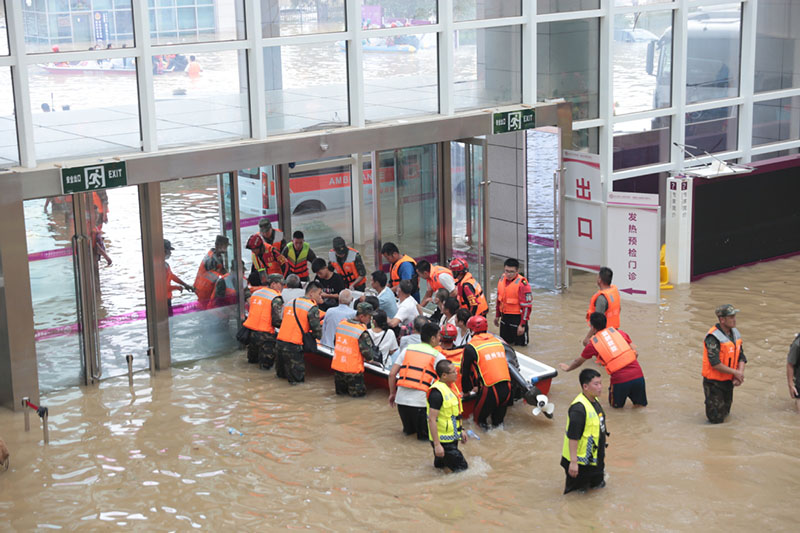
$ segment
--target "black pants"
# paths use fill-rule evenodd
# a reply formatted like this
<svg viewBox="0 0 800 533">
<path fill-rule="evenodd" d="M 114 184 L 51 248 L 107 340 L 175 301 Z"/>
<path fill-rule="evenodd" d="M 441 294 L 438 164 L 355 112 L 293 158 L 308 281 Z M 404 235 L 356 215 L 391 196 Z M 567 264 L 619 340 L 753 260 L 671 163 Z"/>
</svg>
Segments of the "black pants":
<svg viewBox="0 0 800 533">
<path fill-rule="evenodd" d="M 601 466 L 578 466 L 578 475 L 574 478 L 570 477 L 568 472 L 569 462 L 562 458 L 562 467 L 564 468 L 566 477 L 564 494 L 577 490 L 585 490 L 604 486 L 604 468 Z"/>
<path fill-rule="evenodd" d="M 439 468 L 448 468 L 454 472 L 458 472 L 468 469 L 468 463 L 458 448 L 458 442 L 448 442 L 446 443 L 441 443 L 445 453 L 444 457 L 437 457 L 434 450 L 434 467 Z M 432 448 L 434 445 L 431 441 Z"/>
<path fill-rule="evenodd" d="M 418 440 L 428 441 L 428 422 L 427 411 L 425 407 L 415 407 L 397 404 L 397 409 L 403 425 L 403 432 L 407 435 L 411 435 L 416 433 Z"/>
<path fill-rule="evenodd" d="M 722 381 L 712 380 L 703 378 L 703 387 L 705 398 L 705 412 L 710 423 L 722 423 L 729 413 L 732 405 L 733 391 L 734 386 L 732 381 Z"/>
<path fill-rule="evenodd" d="M 490 387 L 481 387 L 478 398 L 473 414 L 475 421 L 484 429 L 488 429 L 489 425 L 487 422 L 491 416 L 491 427 L 497 427 L 503 423 L 508 406 L 513 404 L 513 400 L 511 390 L 511 383 L 507 381 L 502 381 Z"/>
<path fill-rule="evenodd" d="M 523 335 L 517 335 L 517 329 L 521 320 L 521 315 L 517 314 L 503 314 L 501 318 L 500 329 L 500 336 L 504 341 L 513 346 L 527 346 L 528 342 L 528 332 L 529 330 L 527 322 L 525 322 Z"/>
</svg>

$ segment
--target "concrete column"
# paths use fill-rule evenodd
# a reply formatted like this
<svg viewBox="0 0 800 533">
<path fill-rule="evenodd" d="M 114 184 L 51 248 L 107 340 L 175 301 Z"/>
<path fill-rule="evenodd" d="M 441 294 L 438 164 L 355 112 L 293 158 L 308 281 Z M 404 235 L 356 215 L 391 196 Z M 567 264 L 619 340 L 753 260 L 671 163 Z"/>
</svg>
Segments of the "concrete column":
<svg viewBox="0 0 800 533">
<path fill-rule="evenodd" d="M 21 397 L 28 396 L 36 404 L 39 399 L 38 376 L 36 361 L 32 300 L 27 255 L 27 244 L 20 175 L 12 173 L 0 174 L 0 405 L 16 410 L 20 408 Z"/>
</svg>

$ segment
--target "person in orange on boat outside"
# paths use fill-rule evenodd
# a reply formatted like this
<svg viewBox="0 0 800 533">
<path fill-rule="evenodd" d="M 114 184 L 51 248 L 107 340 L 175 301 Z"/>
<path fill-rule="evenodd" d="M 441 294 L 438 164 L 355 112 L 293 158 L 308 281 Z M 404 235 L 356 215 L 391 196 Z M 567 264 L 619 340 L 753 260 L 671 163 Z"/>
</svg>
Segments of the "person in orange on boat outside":
<svg viewBox="0 0 800 533">
<path fill-rule="evenodd" d="M 366 395 L 364 376 L 364 361 L 372 361 L 376 354 L 375 347 L 367 328 L 372 319 L 373 306 L 365 301 L 357 305 L 355 317 L 341 321 L 336 328 L 334 355 L 331 365 L 334 372 L 335 391 L 337 395 L 348 395 L 352 397 L 362 397 Z"/>
<path fill-rule="evenodd" d="M 590 315 L 591 331 L 590 342 L 585 346 L 581 354 L 568 365 L 563 363 L 559 365 L 562 371 L 568 372 L 581 366 L 587 360 L 597 356 L 597 362 L 604 367 L 610 376 L 609 397 L 609 404 L 615 408 L 623 408 L 628 397 L 635 407 L 644 407 L 648 404 L 647 400 L 645 382 L 642 370 L 638 360 L 638 353 L 628 334 L 613 327 L 607 327 L 606 315 L 599 312 L 595 312 Z"/>
</svg>

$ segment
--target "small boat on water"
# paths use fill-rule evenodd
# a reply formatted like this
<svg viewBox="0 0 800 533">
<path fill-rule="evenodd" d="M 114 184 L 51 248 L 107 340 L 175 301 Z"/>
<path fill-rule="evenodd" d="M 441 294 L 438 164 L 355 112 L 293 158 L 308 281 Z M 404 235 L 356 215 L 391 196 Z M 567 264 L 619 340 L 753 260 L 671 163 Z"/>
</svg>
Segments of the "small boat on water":
<svg viewBox="0 0 800 533">
<path fill-rule="evenodd" d="M 523 354 L 515 351 L 505 344 L 515 399 L 522 399 L 534 408 L 534 414 L 542 413 L 550 418 L 553 411 L 553 404 L 549 402 L 546 396 L 549 392 L 552 379 L 558 374 L 555 369 Z M 388 389 L 388 378 L 391 369 L 382 365 L 371 362 L 365 362 L 365 383 L 370 387 Z M 318 350 L 314 352 L 305 352 L 305 357 L 307 364 L 329 371 L 333 355 L 333 348 L 318 343 Z M 465 395 L 462 400 L 465 418 L 471 416 L 477 399 L 476 395 Z"/>
</svg>

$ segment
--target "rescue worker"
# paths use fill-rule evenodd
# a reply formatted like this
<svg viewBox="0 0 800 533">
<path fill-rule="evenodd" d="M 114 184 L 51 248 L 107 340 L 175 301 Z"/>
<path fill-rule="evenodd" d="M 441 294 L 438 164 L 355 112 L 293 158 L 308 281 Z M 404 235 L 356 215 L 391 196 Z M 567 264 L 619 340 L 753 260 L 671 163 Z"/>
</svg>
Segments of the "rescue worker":
<svg viewBox="0 0 800 533">
<path fill-rule="evenodd" d="M 199 302 L 206 305 L 215 297 L 217 281 L 227 272 L 225 257 L 229 243 L 229 239 L 223 235 L 217 235 L 214 247 L 209 251 L 200 264 L 194 283 L 195 291 Z"/>
<path fill-rule="evenodd" d="M 302 231 L 295 231 L 292 236 L 292 242 L 283 248 L 282 254 L 285 259 L 283 266 L 285 276 L 295 274 L 303 281 L 309 281 L 309 264 L 313 262 L 317 257 L 307 242 L 304 241 L 304 235 Z"/>
<path fill-rule="evenodd" d="M 789 351 L 787 355 L 787 362 L 786 367 L 787 379 L 790 396 L 794 401 L 796 410 L 800 413 L 800 334 L 798 334 L 790 345 Z"/>
<path fill-rule="evenodd" d="M 457 379 L 452 387 L 457 390 L 459 395 L 461 394 L 461 372 L 460 372 L 464 349 L 464 347 L 456 347 L 455 343 L 458 333 L 457 327 L 451 324 L 446 324 L 440 328 L 439 337 L 439 344 L 436 348 L 447 360 L 454 364 L 457 371 Z"/>
<path fill-rule="evenodd" d="M 332 248 L 329 252 L 329 262 L 333 267 L 336 273 L 340 274 L 344 279 L 346 288 L 363 292 L 366 288 L 366 270 L 363 261 L 359 252 L 353 248 L 348 247 L 345 240 L 342 237 L 338 236 L 332 240 Z"/>
<path fill-rule="evenodd" d="M 277 335 L 275 368 L 278 377 L 287 379 L 289 383 L 293 385 L 304 382 L 305 370 L 303 347 L 303 334 L 310 333 L 318 340 L 321 338 L 322 330 L 318 305 L 321 301 L 321 288 L 314 282 L 306 284 L 305 296 L 297 298 L 290 304 L 284 305 L 281 327 Z"/>
<path fill-rule="evenodd" d="M 468 309 L 472 315 L 480 315 L 487 316 L 489 307 L 485 295 L 481 286 L 474 278 L 468 269 L 468 264 L 466 260 L 459 258 L 453 258 L 450 263 L 450 269 L 456 281 L 456 296 L 462 308 Z"/>
<path fill-rule="evenodd" d="M 583 340 L 583 346 L 588 345 L 590 339 L 593 334 L 590 319 L 590 315 L 595 312 L 603 313 L 606 317 L 607 327 L 620 328 L 620 318 L 621 304 L 619 291 L 616 286 L 611 284 L 613 273 L 611 269 L 607 267 L 601 267 L 598 274 L 596 283 L 599 289 L 592 297 L 586 315 L 586 319 L 590 326 L 590 328 Z"/>
<path fill-rule="evenodd" d="M 491 417 L 491 427 L 496 428 L 503 423 L 507 407 L 513 404 L 510 373 L 503 343 L 488 331 L 488 324 L 485 317 L 478 315 L 470 318 L 467 324 L 472 333 L 471 341 L 465 346 L 461 364 L 462 384 L 461 389 L 465 394 L 469 392 L 479 395 L 474 411 L 474 420 L 485 430 L 489 429 L 488 421 Z"/>
<path fill-rule="evenodd" d="M 456 297 L 456 284 L 451 271 L 447 268 L 437 265 L 431 265 L 427 260 L 420 260 L 415 267 L 418 276 L 427 281 L 428 287 L 424 297 L 420 303 L 420 305 L 424 306 L 431 301 L 434 293 L 442 288 L 448 291 L 450 297 Z"/>
<path fill-rule="evenodd" d="M 410 345 L 399 353 L 391 369 L 388 380 L 389 388 L 389 405 L 397 408 L 403 427 L 404 434 L 409 435 L 416 434 L 418 440 L 428 441 L 427 397 L 430 387 L 437 378 L 435 367 L 439 361 L 445 360 L 444 356 L 435 349 L 439 341 L 438 337 L 439 329 L 436 324 L 427 322 L 421 326 L 420 336 L 422 342 Z"/>
<path fill-rule="evenodd" d="M 747 361 L 743 349 L 741 336 L 736 326 L 736 315 L 738 311 L 733 305 L 727 304 L 716 307 L 717 324 L 709 330 L 704 340 L 702 373 L 706 415 L 710 423 L 722 423 L 729 413 L 733 397 L 733 388 L 743 383 L 745 365 Z"/>
<path fill-rule="evenodd" d="M 504 274 L 498 282 L 496 315 L 494 321 L 495 326 L 500 326 L 500 337 L 510 345 L 527 346 L 528 342 L 528 321 L 531 315 L 532 303 L 532 295 L 529 283 L 525 277 L 519 274 L 519 263 L 516 259 L 510 258 L 504 262 Z"/>
<path fill-rule="evenodd" d="M 462 427 L 462 408 L 460 394 L 454 387 L 457 380 L 457 371 L 455 367 L 450 361 L 442 360 L 437 363 L 435 368 L 438 378 L 431 386 L 427 398 L 427 416 L 429 431 L 429 437 L 434 453 L 434 468 L 448 468 L 455 473 L 468 469 L 468 464 L 458 447 L 459 440 L 466 443 L 467 436 Z"/>
<path fill-rule="evenodd" d="M 166 289 L 169 316 L 173 316 L 172 303 L 172 295 L 174 290 L 178 289 L 181 293 L 184 288 L 190 291 L 194 291 L 193 287 L 180 279 L 177 275 L 174 274 L 167 260 L 169 259 L 174 248 L 169 240 L 164 239 L 165 259 L 165 263 L 167 286 L 167 291 Z"/>
<path fill-rule="evenodd" d="M 590 368 L 581 371 L 579 378 L 582 392 L 574 399 L 569 408 L 565 435 L 563 440 L 561 464 L 566 474 L 564 494 L 577 490 L 582 491 L 591 488 L 601 488 L 605 486 L 604 475 L 604 465 L 607 431 L 604 411 L 599 403 L 598 398 L 602 391 L 602 379 L 600 373 Z"/>
<path fill-rule="evenodd" d="M 278 274 L 269 274 L 268 279 L 268 286 L 260 288 L 253 293 L 250 299 L 249 314 L 243 325 L 252 331 L 247 350 L 248 362 L 253 364 L 258 363 L 261 368 L 269 370 L 273 367 L 275 359 L 276 331 L 281 325 L 283 314 L 283 300 L 281 292 L 285 284 L 284 279 Z"/>
<path fill-rule="evenodd" d="M 352 397 L 362 397 L 366 395 L 366 391 L 364 379 L 364 361 L 373 361 L 375 346 L 366 328 L 371 321 L 374 309 L 371 304 L 364 302 L 358 304 L 355 317 L 341 321 L 337 327 L 333 360 L 330 367 L 334 370 L 335 394 L 346 394 Z"/>
<path fill-rule="evenodd" d="M 272 274 L 283 274 L 282 264 L 287 260 L 280 254 L 286 245 L 282 231 L 273 227 L 271 222 L 266 217 L 259 220 L 259 232 L 250 236 L 245 247 L 252 251 L 252 266 L 248 281 L 251 286 L 262 286 L 267 284 L 267 275 Z"/>
<path fill-rule="evenodd" d="M 385 260 L 390 263 L 390 273 L 388 286 L 397 294 L 400 281 L 407 279 L 411 281 L 413 288 L 412 295 L 417 302 L 420 300 L 418 278 L 416 271 L 416 261 L 408 255 L 401 255 L 397 246 L 391 242 L 387 242 L 382 246 L 381 253 Z"/>
<path fill-rule="evenodd" d="M 643 373 L 638 361 L 638 353 L 628 334 L 614 327 L 607 327 L 606 316 L 600 312 L 595 312 L 590 315 L 591 331 L 590 342 L 585 347 L 582 353 L 568 365 L 563 363 L 559 365 L 562 371 L 569 372 L 582 365 L 587 360 L 597 356 L 597 363 L 604 367 L 610 376 L 609 397 L 609 404 L 615 408 L 623 408 L 629 397 L 635 407 L 645 407 L 647 403 L 646 389 Z"/>
</svg>

